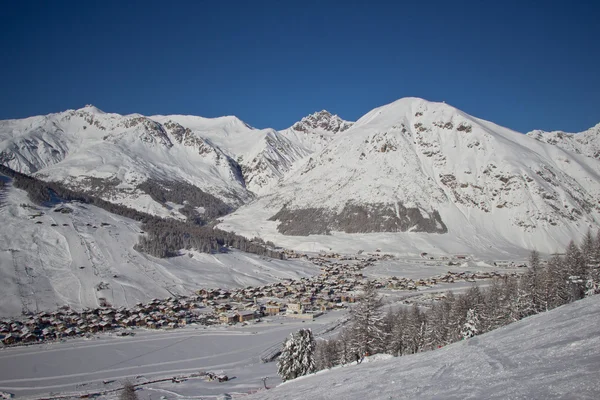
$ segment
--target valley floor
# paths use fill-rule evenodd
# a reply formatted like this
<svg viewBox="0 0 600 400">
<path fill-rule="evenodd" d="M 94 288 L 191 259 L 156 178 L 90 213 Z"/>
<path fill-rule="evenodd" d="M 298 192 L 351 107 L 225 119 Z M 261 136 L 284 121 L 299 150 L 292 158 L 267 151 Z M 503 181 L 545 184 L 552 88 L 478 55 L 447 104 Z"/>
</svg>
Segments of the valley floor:
<svg viewBox="0 0 600 400">
<path fill-rule="evenodd" d="M 275 362 L 261 363 L 260 356 L 279 346 L 290 333 L 302 328 L 312 328 L 316 334 L 334 328 L 343 318 L 344 312 L 339 311 L 329 313 L 314 320 L 305 322 L 295 319 L 280 317 L 267 318 L 260 323 L 241 326 L 188 327 L 171 331 L 157 331 L 137 330 L 134 337 L 122 337 L 110 335 L 98 335 L 92 339 L 76 339 L 63 342 L 3 349 L 0 353 L 0 391 L 12 393 L 19 397 L 29 397 L 36 398 L 69 393 L 73 395 L 120 388 L 126 378 L 137 384 L 160 378 L 194 374 L 201 371 L 227 374 L 230 379 L 227 383 L 209 382 L 201 378 L 195 378 L 176 384 L 170 382 L 147 385 L 139 392 L 141 398 L 157 398 L 163 395 L 170 397 L 189 396 L 212 396 L 227 392 L 246 393 L 260 389 L 263 385 L 261 378 L 268 376 L 267 384 L 271 387 L 279 383 Z"/>
</svg>

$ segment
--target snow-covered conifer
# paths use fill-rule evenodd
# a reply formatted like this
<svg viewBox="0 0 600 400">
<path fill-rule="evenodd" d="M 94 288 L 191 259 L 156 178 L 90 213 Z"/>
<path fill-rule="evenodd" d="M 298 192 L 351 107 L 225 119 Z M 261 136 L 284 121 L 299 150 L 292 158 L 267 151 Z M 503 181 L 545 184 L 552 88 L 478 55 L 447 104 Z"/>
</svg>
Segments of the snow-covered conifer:
<svg viewBox="0 0 600 400">
<path fill-rule="evenodd" d="M 479 326 L 479 321 L 476 313 L 474 309 L 469 309 L 466 316 L 466 320 L 462 327 L 461 334 L 462 338 L 465 339 L 471 338 L 479 333 L 478 324 Z"/>
<path fill-rule="evenodd" d="M 377 292 L 376 288 L 371 283 L 367 283 L 364 287 L 364 293 L 360 298 L 358 304 L 352 309 L 350 317 L 351 326 L 350 331 L 350 342 L 351 350 L 356 354 L 361 357 L 381 352 L 385 350 L 385 344 L 387 336 L 385 329 L 385 317 L 382 310 L 383 303 Z"/>
<path fill-rule="evenodd" d="M 316 371 L 315 359 L 314 355 L 315 349 L 315 342 L 312 333 L 310 329 L 302 329 L 292 335 L 284 342 L 281 354 L 279 357 L 277 365 L 278 369 L 278 373 L 284 382 Z"/>
</svg>

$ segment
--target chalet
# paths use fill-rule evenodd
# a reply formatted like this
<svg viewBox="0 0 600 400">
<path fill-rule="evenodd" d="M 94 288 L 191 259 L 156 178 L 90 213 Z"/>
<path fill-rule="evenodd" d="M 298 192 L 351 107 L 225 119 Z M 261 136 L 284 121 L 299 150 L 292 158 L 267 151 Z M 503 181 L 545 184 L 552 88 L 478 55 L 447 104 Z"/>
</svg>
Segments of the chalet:
<svg viewBox="0 0 600 400">
<path fill-rule="evenodd" d="M 21 336 L 21 341 L 25 343 L 30 343 L 36 341 L 37 341 L 37 337 L 32 333 L 26 333 Z"/>
<path fill-rule="evenodd" d="M 250 310 L 246 310 L 242 311 L 238 311 L 237 313 L 238 321 L 241 322 L 242 322 L 255 319 L 254 318 L 254 311 Z"/>
<path fill-rule="evenodd" d="M 19 341 L 19 339 L 15 334 L 9 333 L 9 334 L 5 336 L 2 340 L 2 341 L 5 345 L 9 345 L 14 344 Z"/>
<path fill-rule="evenodd" d="M 111 323 L 107 321 L 102 321 L 98 324 L 99 328 L 99 329 L 103 330 L 103 331 L 111 329 Z"/>
<path fill-rule="evenodd" d="M 219 320 L 223 323 L 228 323 L 226 324 L 232 323 L 236 321 L 236 314 L 232 313 L 225 313 L 221 315 L 220 314 Z"/>
<path fill-rule="evenodd" d="M 278 304 L 268 304 L 264 306 L 264 313 L 267 315 L 276 315 L 280 313 L 280 305 Z"/>
<path fill-rule="evenodd" d="M 288 303 L 287 306 L 287 313 L 298 314 L 299 314 L 303 313 L 302 304 L 300 303 Z"/>
</svg>

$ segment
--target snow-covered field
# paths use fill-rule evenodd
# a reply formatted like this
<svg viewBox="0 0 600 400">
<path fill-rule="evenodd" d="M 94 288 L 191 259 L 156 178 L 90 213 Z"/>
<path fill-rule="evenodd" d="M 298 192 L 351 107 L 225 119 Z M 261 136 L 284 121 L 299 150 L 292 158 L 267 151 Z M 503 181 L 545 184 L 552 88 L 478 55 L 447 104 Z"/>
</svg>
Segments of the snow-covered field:
<svg viewBox="0 0 600 400">
<path fill-rule="evenodd" d="M 52 310 L 66 304 L 76 308 L 98 306 L 101 297 L 114 306 L 132 306 L 137 302 L 179 294 L 188 295 L 198 288 L 229 288 L 261 285 L 286 278 L 308 277 L 319 273 L 319 268 L 306 260 L 275 260 L 237 251 L 214 255 L 192 252 L 176 258 L 159 259 L 137 252 L 133 248 L 141 232 L 140 223 L 120 217 L 93 206 L 77 204 L 30 208 L 20 205 L 30 204 L 25 192 L 10 186 L 0 202 L 0 219 L 2 226 L 0 233 L 0 285 L 3 295 L 0 299 L 0 317 L 18 315 L 23 311 Z M 58 208 L 69 208 L 71 213 L 54 212 Z M 95 288 L 102 282 L 107 283 L 101 291 Z"/>
<path fill-rule="evenodd" d="M 79 339 L 63 342 L 0 350 L 0 391 L 12 393 L 17 396 L 38 397 L 51 393 L 88 393 L 121 387 L 125 378 L 137 383 L 160 378 L 192 374 L 201 371 L 227 374 L 231 380 L 223 383 L 208 382 L 201 378 L 195 378 L 176 384 L 170 382 L 150 384 L 138 392 L 143 399 L 156 398 L 165 395 L 169 398 L 215 396 L 222 393 L 248 393 L 263 387 L 262 377 L 269 377 L 267 384 L 271 387 L 281 382 L 276 373 L 276 363 L 260 363 L 260 356 L 274 346 L 279 346 L 289 334 L 301 328 L 312 328 L 316 334 L 336 325 L 343 312 L 331 312 L 312 321 L 303 322 L 299 320 L 285 317 L 274 317 L 256 324 L 245 326 L 189 327 L 172 331 L 155 331 L 137 330 L 135 337 L 120 337 L 109 335 L 100 335 L 91 340 Z M 102 381 L 114 381 L 105 385 Z"/>
<path fill-rule="evenodd" d="M 488 333 L 433 351 L 396 358 L 373 356 L 371 362 L 337 368 L 287 382 L 271 390 L 261 392 L 246 398 L 267 400 L 320 399 L 494 399 L 599 399 L 600 392 L 600 296 L 594 296 L 521 321 Z"/>
</svg>

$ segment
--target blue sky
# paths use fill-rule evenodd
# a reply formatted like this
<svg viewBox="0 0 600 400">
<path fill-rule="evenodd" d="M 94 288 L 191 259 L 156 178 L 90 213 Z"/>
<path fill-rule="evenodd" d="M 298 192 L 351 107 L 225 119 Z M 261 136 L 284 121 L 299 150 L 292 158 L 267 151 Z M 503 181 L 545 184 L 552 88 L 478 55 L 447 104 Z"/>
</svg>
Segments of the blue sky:
<svg viewBox="0 0 600 400">
<path fill-rule="evenodd" d="M 533 129 L 581 131 L 600 122 L 600 2 L 452 1 L 401 2 L 383 1 L 274 1 L 62 2 L 4 2 L 0 34 L 0 119 L 23 117 L 81 107 L 90 103 L 108 112 L 154 114 L 236 115 L 253 126 L 283 129 L 310 112 L 326 109 L 352 121 L 376 107 L 409 95 L 447 102 L 468 113 L 523 132 Z"/>
</svg>

